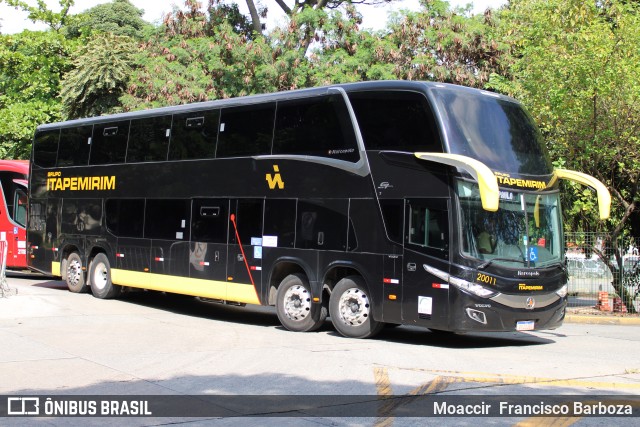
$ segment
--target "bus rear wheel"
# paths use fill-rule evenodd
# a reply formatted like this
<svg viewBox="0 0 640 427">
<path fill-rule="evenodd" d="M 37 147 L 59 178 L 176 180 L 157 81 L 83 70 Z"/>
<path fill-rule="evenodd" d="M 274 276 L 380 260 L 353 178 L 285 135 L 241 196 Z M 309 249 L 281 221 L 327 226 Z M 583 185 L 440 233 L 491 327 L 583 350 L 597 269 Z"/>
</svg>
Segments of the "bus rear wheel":
<svg viewBox="0 0 640 427">
<path fill-rule="evenodd" d="M 103 253 L 98 253 L 93 259 L 90 264 L 89 273 L 90 285 L 93 296 L 102 299 L 109 299 L 117 297 L 121 291 L 121 287 L 112 283 L 111 279 L 110 264 L 107 256 Z"/>
<path fill-rule="evenodd" d="M 296 332 L 307 332 L 316 330 L 325 322 L 327 315 L 327 308 L 313 303 L 310 287 L 308 281 L 304 275 L 300 274 L 291 274 L 284 278 L 278 287 L 276 301 L 277 314 L 281 323 L 286 329 Z"/>
<path fill-rule="evenodd" d="M 70 292 L 77 293 L 83 293 L 88 291 L 88 288 L 85 283 L 85 273 L 83 270 L 82 260 L 78 252 L 72 252 L 64 262 L 65 274 L 65 281 Z"/>
<path fill-rule="evenodd" d="M 332 322 L 336 330 L 345 337 L 356 338 L 367 338 L 372 337 L 378 333 L 384 327 L 384 323 L 374 320 L 372 314 L 372 305 L 363 279 L 358 276 L 350 276 L 342 279 L 337 283 L 331 294 L 329 306 L 329 311 Z"/>
</svg>

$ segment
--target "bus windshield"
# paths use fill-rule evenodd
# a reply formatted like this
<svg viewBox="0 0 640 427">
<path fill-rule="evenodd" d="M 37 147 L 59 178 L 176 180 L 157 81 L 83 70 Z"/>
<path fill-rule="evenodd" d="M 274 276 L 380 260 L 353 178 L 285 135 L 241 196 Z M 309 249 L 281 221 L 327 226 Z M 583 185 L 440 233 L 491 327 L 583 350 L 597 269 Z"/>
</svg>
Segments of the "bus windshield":
<svg viewBox="0 0 640 427">
<path fill-rule="evenodd" d="M 462 221 L 462 255 L 513 268 L 538 267 L 560 262 L 562 255 L 559 201 L 559 193 L 546 193 L 542 194 L 519 192 L 511 190 L 501 191 L 499 209 L 495 213 L 483 210 L 477 184 L 460 180 L 457 185 Z"/>
<path fill-rule="evenodd" d="M 443 115 L 448 137 L 449 152 L 471 157 L 483 162 L 492 170 L 523 175 L 550 175 L 553 171 L 543 139 L 533 120 L 519 103 L 483 91 L 481 96 L 474 92 L 473 96 L 465 91 L 444 88 L 435 92 L 435 98 Z"/>
</svg>

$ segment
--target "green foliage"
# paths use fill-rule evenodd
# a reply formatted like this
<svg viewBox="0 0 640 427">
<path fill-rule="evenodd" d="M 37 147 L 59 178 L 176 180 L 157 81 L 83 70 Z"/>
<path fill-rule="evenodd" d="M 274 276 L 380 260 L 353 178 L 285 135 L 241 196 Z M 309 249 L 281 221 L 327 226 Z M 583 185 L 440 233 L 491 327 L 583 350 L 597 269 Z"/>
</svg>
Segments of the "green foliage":
<svg viewBox="0 0 640 427">
<path fill-rule="evenodd" d="M 345 13 L 318 8 L 307 7 L 292 15 L 288 24 L 271 32 L 266 38 L 239 29 L 234 12 L 226 19 L 222 8 L 206 16 L 188 0 L 186 10 L 178 9 L 166 17 L 162 28 L 143 46 L 136 56 L 136 67 L 126 93 L 121 99 L 126 109 L 134 109 L 314 86 L 333 83 L 380 79 L 426 79 L 461 83 L 471 86 L 482 86 L 490 74 L 499 70 L 499 57 L 506 49 L 491 37 L 492 17 L 469 17 L 464 11 L 450 12 L 446 3 L 436 0 L 425 2 L 422 11 L 394 21 L 389 30 L 379 33 L 360 30 L 361 18 L 354 7 L 347 7 Z"/>
<path fill-rule="evenodd" d="M 60 103 L 57 97 L 60 85 L 61 75 L 71 68 L 70 54 L 76 45 L 56 32 L 34 32 L 26 31 L 20 34 L 0 36 L 0 155 L 4 158 L 29 158 L 30 143 L 37 125 L 48 122 L 62 119 Z"/>
<path fill-rule="evenodd" d="M 107 33 L 139 39 L 143 36 L 143 31 L 149 24 L 142 19 L 144 11 L 135 7 L 129 0 L 114 0 L 109 3 L 104 3 L 93 7 L 80 14 L 69 17 L 67 25 L 65 29 L 68 35 L 76 37 L 81 35 L 88 36 L 97 31 Z"/>
<path fill-rule="evenodd" d="M 494 22 L 491 13 L 475 16 L 468 16 L 468 9 L 460 9 L 450 10 L 447 2 L 439 0 L 423 0 L 421 11 L 397 14 L 392 19 L 387 37 L 390 48 L 379 58 L 380 62 L 394 64 L 397 78 L 412 80 L 432 80 L 452 83 L 475 87 L 482 87 L 488 82 L 490 74 L 501 72 L 500 58 L 508 52 L 508 46 L 492 35 Z"/>
<path fill-rule="evenodd" d="M 42 0 L 37 0 L 37 6 L 31 6 L 28 2 L 20 0 L 0 0 L 0 2 L 3 2 L 8 5 L 24 11 L 28 13 L 28 19 L 34 22 L 43 22 L 56 32 L 66 24 L 70 7 L 74 5 L 74 0 L 59 0 L 60 12 L 55 12 L 48 8 L 46 1 Z"/>
<path fill-rule="evenodd" d="M 244 15 L 240 11 L 238 4 L 234 3 L 233 4 L 217 3 L 210 0 L 208 10 L 209 17 L 208 22 L 209 28 L 213 30 L 226 23 L 232 27 L 234 32 L 243 35 L 249 39 L 253 37 L 253 29 L 250 20 Z"/>
<path fill-rule="evenodd" d="M 37 100 L 12 103 L 0 109 L 0 158 L 5 159 L 29 159 L 31 148 L 31 143 L 36 127 L 41 124 L 60 120 L 62 116 L 60 103 L 52 99 L 48 101 Z"/>
<path fill-rule="evenodd" d="M 68 118 L 74 118 L 98 115 L 114 112 L 120 104 L 119 98 L 126 88 L 128 80 L 132 70 L 132 62 L 135 49 L 135 45 L 130 37 L 108 34 L 95 36 L 79 53 L 74 62 L 74 69 L 65 75 L 60 94 L 65 112 Z"/>
</svg>

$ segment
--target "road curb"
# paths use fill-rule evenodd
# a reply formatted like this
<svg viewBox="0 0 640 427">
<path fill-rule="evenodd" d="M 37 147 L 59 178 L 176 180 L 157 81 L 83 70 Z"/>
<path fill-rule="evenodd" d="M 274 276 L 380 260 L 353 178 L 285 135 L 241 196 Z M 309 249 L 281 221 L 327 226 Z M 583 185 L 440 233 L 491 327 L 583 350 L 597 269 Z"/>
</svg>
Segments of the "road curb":
<svg viewBox="0 0 640 427">
<path fill-rule="evenodd" d="M 622 317 L 604 316 L 582 315 L 570 315 L 570 314 L 565 317 L 565 323 L 597 324 L 608 325 L 636 325 L 640 326 L 640 317 Z"/>
</svg>

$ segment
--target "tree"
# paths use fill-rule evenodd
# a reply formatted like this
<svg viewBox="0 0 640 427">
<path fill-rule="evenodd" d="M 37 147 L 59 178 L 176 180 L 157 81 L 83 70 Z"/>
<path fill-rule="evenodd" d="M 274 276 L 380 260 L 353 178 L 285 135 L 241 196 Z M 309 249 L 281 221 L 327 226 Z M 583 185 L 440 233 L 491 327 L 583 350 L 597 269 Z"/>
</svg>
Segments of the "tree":
<svg viewBox="0 0 640 427">
<path fill-rule="evenodd" d="M 56 32 L 60 30 L 66 23 L 69 16 L 69 8 L 74 5 L 74 0 L 59 0 L 59 4 L 61 8 L 61 12 L 54 12 L 49 8 L 44 0 L 37 0 L 37 6 L 30 6 L 27 2 L 20 0 L 0 0 L 8 5 L 24 11 L 28 13 L 28 18 L 33 22 L 43 22 Z"/>
<path fill-rule="evenodd" d="M 274 0 L 279 8 L 290 18 L 306 9 L 320 10 L 325 9 L 337 9 L 343 7 L 347 7 L 358 4 L 367 5 L 377 5 L 386 3 L 390 3 L 395 0 L 293 0 L 291 3 L 284 0 Z M 255 32 L 262 35 L 263 30 L 260 22 L 260 18 L 266 18 L 269 9 L 263 6 L 259 2 L 257 3 L 253 0 L 245 0 L 250 13 L 251 23 Z"/>
<path fill-rule="evenodd" d="M 264 37 L 249 38 L 244 29 L 236 8 L 219 8 L 209 9 L 209 14 L 202 12 L 197 2 L 186 0 L 186 10 L 176 9 L 165 17 L 162 27 L 139 49 L 134 58 L 135 65 L 126 93 L 120 98 L 125 109 L 130 110 L 237 96 L 260 92 L 269 92 L 280 89 L 273 85 L 273 50 Z M 231 12 L 227 17 L 225 11 Z"/>
<path fill-rule="evenodd" d="M 494 34 L 494 19 L 491 13 L 477 16 L 469 15 L 468 9 L 450 9 L 448 3 L 440 0 L 423 0 L 420 11 L 414 12 L 404 11 L 392 17 L 387 29 L 373 33 L 359 29 L 361 18 L 354 8 L 347 8 L 347 17 L 334 12 L 313 35 L 320 46 L 312 50 L 311 58 L 315 74 L 322 83 L 380 79 L 426 80 L 446 82 L 481 88 L 485 86 L 491 74 L 502 72 L 502 57 L 509 52 L 508 46 L 500 41 Z"/>
<path fill-rule="evenodd" d="M 112 2 L 100 4 L 89 9 L 80 14 L 71 16 L 67 21 L 67 25 L 66 30 L 68 35 L 75 36 L 82 34 L 87 36 L 96 31 L 129 37 L 139 39 L 143 37 L 143 31 L 149 24 L 142 18 L 144 11 L 135 7 L 129 0 L 113 0 Z"/>
<path fill-rule="evenodd" d="M 0 36 L 0 155 L 4 158 L 18 158 L 25 159 L 29 157 L 31 141 L 37 125 L 62 119 L 61 104 L 57 97 L 59 91 L 61 75 L 71 68 L 70 54 L 75 48 L 75 42 L 70 40 L 55 32 L 34 32 L 26 31 L 20 34 Z"/>
<path fill-rule="evenodd" d="M 125 91 L 129 77 L 132 71 L 132 63 L 136 45 L 130 37 L 111 34 L 99 34 L 80 51 L 73 64 L 75 68 L 67 73 L 63 79 L 60 94 L 65 112 L 68 118 L 74 118 L 98 115 L 115 112 L 120 105 L 119 98 Z"/>
<path fill-rule="evenodd" d="M 590 191 L 571 186 L 571 197 L 566 222 L 569 228 L 599 230 L 606 233 L 604 249 L 598 253 L 613 272 L 623 266 L 617 238 L 625 233 L 639 235 L 640 213 L 640 127 L 637 120 L 640 115 L 640 53 L 640 3 L 623 0 L 606 0 L 599 2 L 585 2 L 577 0 L 512 0 L 500 14 L 500 30 L 513 49 L 507 77 L 493 76 L 491 83 L 494 88 L 515 95 L 529 107 L 547 138 L 552 155 L 564 166 L 586 172 L 606 183 L 613 197 L 612 218 L 603 224 L 596 219 L 593 207 L 596 199 Z M 626 288 L 619 282 L 619 275 L 614 274 L 614 288 L 627 303 L 627 310 L 635 312 Z M 616 255 L 615 263 L 603 254 L 610 248 Z"/>
</svg>

